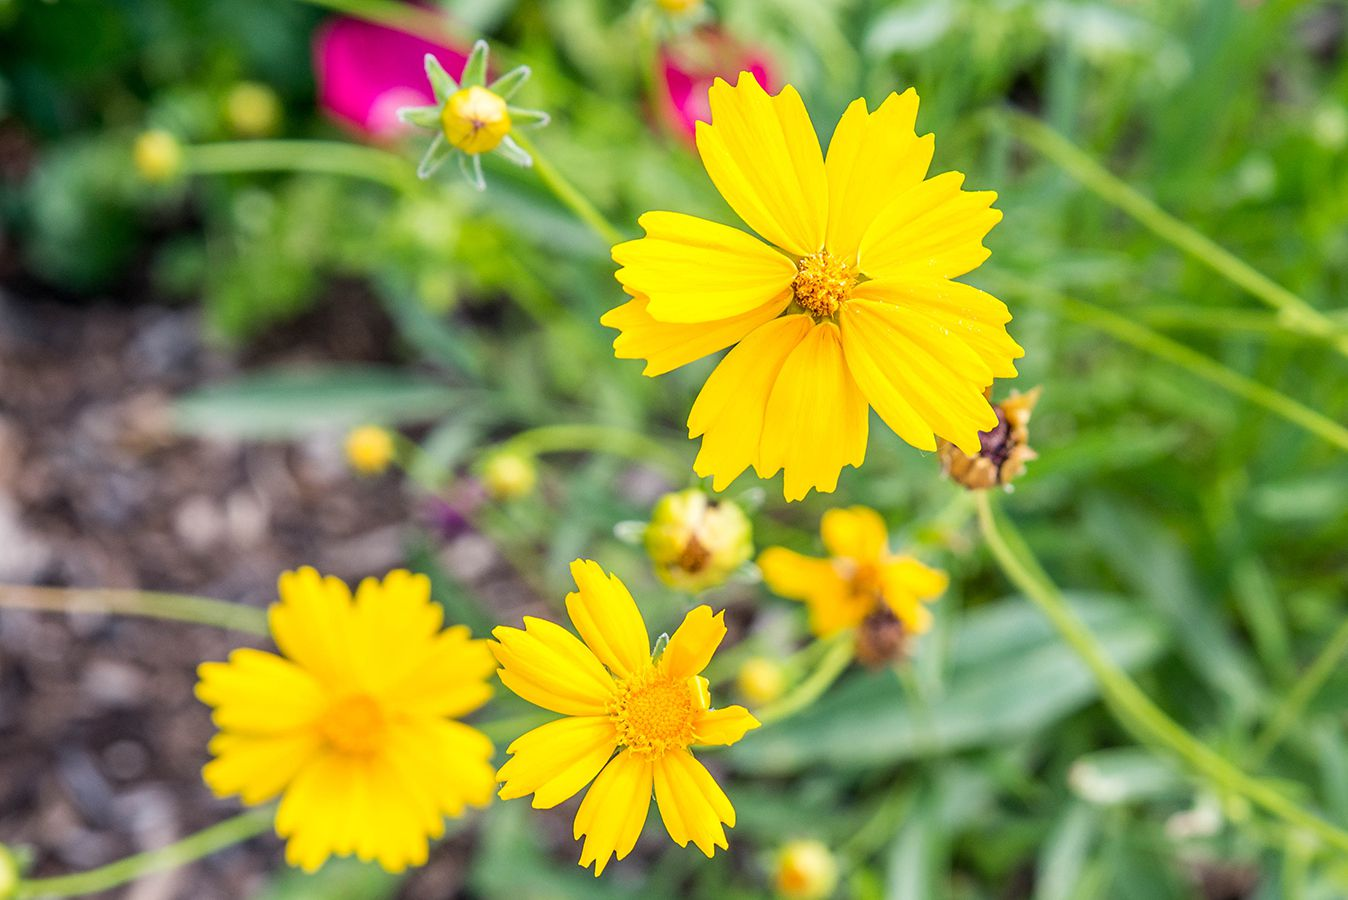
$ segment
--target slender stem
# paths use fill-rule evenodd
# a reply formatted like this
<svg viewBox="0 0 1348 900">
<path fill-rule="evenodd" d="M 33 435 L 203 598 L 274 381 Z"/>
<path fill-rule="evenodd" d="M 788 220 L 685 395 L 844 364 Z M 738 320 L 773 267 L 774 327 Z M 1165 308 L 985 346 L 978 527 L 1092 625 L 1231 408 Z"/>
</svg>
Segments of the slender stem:
<svg viewBox="0 0 1348 900">
<path fill-rule="evenodd" d="M 810 705 L 823 695 L 845 670 L 854 657 L 855 647 L 853 636 L 850 632 L 837 637 L 812 673 L 799 683 L 786 695 L 757 713 L 757 718 L 764 724 L 780 721 L 796 714 Z"/>
<path fill-rule="evenodd" d="M 14 896 L 18 898 L 51 898 L 79 896 L 109 890 L 147 875 L 167 870 L 203 857 L 266 832 L 272 826 L 273 810 L 267 808 L 248 811 L 188 836 L 177 842 L 158 849 L 133 855 L 104 866 L 77 874 L 21 881 Z"/>
<path fill-rule="evenodd" d="M 1344 621 L 1339 627 L 1322 650 L 1288 691 L 1285 699 L 1255 740 L 1248 765 L 1257 766 L 1262 764 L 1284 738 L 1292 726 L 1298 722 L 1305 709 L 1348 654 L 1348 621 Z"/>
<path fill-rule="evenodd" d="M 1175 754 L 1193 771 L 1224 790 L 1241 796 L 1289 824 L 1304 829 L 1340 850 L 1348 850 L 1348 832 L 1297 805 L 1274 787 L 1241 771 L 1166 715 L 1111 658 L 1062 597 L 1061 593 L 1038 565 L 1012 526 L 998 524 L 988 491 L 978 495 L 979 522 L 984 539 L 1006 577 L 1034 603 L 1094 674 L 1106 703 L 1120 723 L 1144 743 Z M 1013 542 L 1021 552 L 1012 549 Z"/>
<path fill-rule="evenodd" d="M 590 202 L 585 196 L 542 155 L 533 141 L 517 130 L 510 135 L 533 159 L 533 167 L 541 180 L 561 203 L 573 212 L 599 236 L 602 241 L 611 246 L 624 240 L 622 235 Z"/>
<path fill-rule="evenodd" d="M 1342 449 L 1348 450 L 1348 428 L 1276 390 L 1236 372 L 1187 346 L 1155 332 L 1124 316 L 1083 301 L 1057 295 L 1053 308 L 1075 321 L 1107 332 L 1115 337 L 1144 351 L 1188 370 L 1199 377 L 1235 395 L 1258 405 Z M 1030 299 L 1035 291 L 1016 286 L 1017 292 Z M 1018 281 L 1007 280 L 1008 284 L 1020 285 Z"/>
<path fill-rule="evenodd" d="M 611 426 L 583 424 L 536 427 L 517 434 L 500 445 L 499 450 L 534 456 L 547 453 L 584 451 L 607 453 L 659 464 L 680 475 L 687 473 L 688 465 L 660 442 L 644 434 Z"/>
<path fill-rule="evenodd" d="M 1326 340 L 1341 354 L 1348 355 L 1348 331 L 1331 318 L 1195 229 L 1176 218 L 1107 170 L 1079 148 L 1035 118 L 1018 112 L 1006 112 L 1001 118 L 1016 136 L 1051 160 L 1089 190 L 1126 213 L 1159 237 L 1191 256 L 1224 278 L 1253 295 L 1280 313 L 1285 327 Z"/>
<path fill-rule="evenodd" d="M 6 608 L 73 613 L 110 613 L 194 623 L 263 636 L 268 634 L 267 616 L 265 611 L 241 604 L 194 596 L 159 592 L 114 589 L 60 588 L 0 584 L 0 609 Z"/>
<path fill-rule="evenodd" d="M 470 42 L 473 38 L 466 30 L 456 27 L 454 20 L 431 9 L 394 0 L 301 0 L 312 5 L 332 10 L 437 42 Z"/>
<path fill-rule="evenodd" d="M 248 140 L 192 145 L 185 148 L 184 167 L 187 172 L 198 174 L 279 171 L 300 171 L 348 176 L 377 182 L 399 191 L 409 192 L 417 189 L 419 184 L 407 160 L 395 154 L 375 148 L 335 141 L 309 140 Z"/>
</svg>

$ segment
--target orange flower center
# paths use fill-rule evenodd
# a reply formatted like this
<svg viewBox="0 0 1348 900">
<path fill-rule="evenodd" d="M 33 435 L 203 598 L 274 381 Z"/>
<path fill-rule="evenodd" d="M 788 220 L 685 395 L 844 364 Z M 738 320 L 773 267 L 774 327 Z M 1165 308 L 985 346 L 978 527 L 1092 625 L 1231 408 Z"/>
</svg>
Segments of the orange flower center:
<svg viewBox="0 0 1348 900">
<path fill-rule="evenodd" d="M 620 741 L 635 753 L 657 758 L 670 750 L 686 748 L 693 741 L 693 720 L 695 711 L 691 686 L 687 679 L 674 679 L 657 671 L 646 678 L 623 682 L 609 711 Z"/>
<path fill-rule="evenodd" d="M 827 318 L 835 314 L 843 303 L 848 300 L 857 281 L 856 273 L 839 257 L 833 255 L 827 250 L 822 250 L 817 253 L 800 259 L 797 264 L 798 270 L 792 282 L 793 297 L 796 303 L 816 318 Z"/>
<path fill-rule="evenodd" d="M 318 725 L 320 732 L 333 748 L 346 754 L 364 756 L 372 754 L 383 745 L 387 724 L 385 713 L 378 701 L 366 694 L 355 694 L 341 699 L 334 703 L 320 719 Z"/>
</svg>

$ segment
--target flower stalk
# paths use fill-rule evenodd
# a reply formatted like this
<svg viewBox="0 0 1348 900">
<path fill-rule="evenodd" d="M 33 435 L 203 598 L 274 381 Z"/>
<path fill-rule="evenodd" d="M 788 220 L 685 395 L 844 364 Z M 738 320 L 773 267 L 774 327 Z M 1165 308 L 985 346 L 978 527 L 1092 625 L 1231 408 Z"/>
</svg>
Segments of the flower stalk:
<svg viewBox="0 0 1348 900">
<path fill-rule="evenodd" d="M 266 611 L 236 603 L 189 595 L 159 592 L 115 589 L 62 588 L 14 585 L 0 585 L 0 608 L 25 609 L 51 612 L 116 614 L 192 623 L 263 636 L 268 635 Z"/>
<path fill-rule="evenodd" d="M 1240 796 L 1293 827 L 1315 835 L 1325 843 L 1340 850 L 1348 850 L 1348 832 L 1301 807 L 1271 785 L 1240 770 L 1164 713 L 1109 655 L 1065 601 L 1059 589 L 1041 569 L 1012 525 L 998 522 L 989 492 L 977 493 L 980 529 L 991 553 L 1007 578 L 1040 610 L 1096 677 L 1106 704 L 1121 724 L 1143 743 L 1177 756 L 1189 769 L 1223 791 Z"/>
<path fill-rule="evenodd" d="M 814 670 L 781 699 L 757 712 L 758 720 L 766 725 L 786 719 L 800 712 L 812 704 L 834 684 L 853 660 L 855 653 L 855 642 L 851 632 L 844 632 L 835 638 L 819 642 L 829 646 Z"/>
<path fill-rule="evenodd" d="M 543 183 L 563 205 L 569 209 L 583 222 L 606 244 L 611 246 L 624 240 L 623 236 L 595 206 L 544 156 L 540 153 L 535 143 L 527 136 L 516 134 L 515 141 L 533 158 L 533 167 Z"/>
<path fill-rule="evenodd" d="M 184 147 L 183 172 L 203 175 L 254 172 L 291 171 L 345 176 L 372 181 L 402 192 L 417 191 L 418 182 L 402 157 L 376 148 L 336 141 L 310 140 L 250 140 L 246 141 L 225 141 Z"/>
<path fill-rule="evenodd" d="M 167 846 L 130 856 L 101 867 L 76 874 L 20 881 L 14 898 L 51 898 L 74 897 L 109 890 L 152 874 L 172 869 L 205 857 L 225 848 L 242 842 L 268 831 L 272 826 L 273 810 L 269 807 L 246 812 L 197 832 Z"/>
</svg>

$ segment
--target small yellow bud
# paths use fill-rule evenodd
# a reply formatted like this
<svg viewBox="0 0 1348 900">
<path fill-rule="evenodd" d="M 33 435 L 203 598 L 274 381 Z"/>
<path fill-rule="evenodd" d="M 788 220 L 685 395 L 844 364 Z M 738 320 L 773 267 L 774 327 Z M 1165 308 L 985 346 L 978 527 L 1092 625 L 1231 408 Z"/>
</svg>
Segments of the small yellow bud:
<svg viewBox="0 0 1348 900">
<path fill-rule="evenodd" d="M 2 844 L 0 844 L 0 900 L 5 900 L 15 895 L 20 879 L 20 871 L 18 862 L 12 852 Z"/>
<path fill-rule="evenodd" d="M 788 843 L 782 847 L 777 856 L 776 887 L 780 894 L 793 900 L 821 900 L 830 896 L 836 888 L 838 877 L 837 863 L 829 848 L 818 840 L 796 840 Z"/>
<path fill-rule="evenodd" d="M 664 496 L 656 505 L 644 535 L 645 547 L 661 580 L 672 587 L 692 592 L 704 590 L 720 584 L 749 559 L 753 551 L 751 523 L 739 506 L 729 501 L 713 499 L 696 487 Z"/>
<path fill-rule="evenodd" d="M 481 154 L 495 149 L 511 130 L 511 120 L 506 102 L 502 97 L 483 87 L 473 86 L 458 91 L 450 97 L 441 112 L 441 117 L 444 133 L 451 145 L 469 154 Z"/>
<path fill-rule="evenodd" d="M 137 137 L 133 149 L 133 161 L 136 169 L 145 180 L 156 183 L 166 182 L 177 176 L 181 169 L 182 161 L 182 149 L 180 143 L 172 134 L 164 130 L 154 129 L 143 132 Z"/>
<path fill-rule="evenodd" d="M 393 435 L 386 429 L 373 425 L 366 425 L 354 429 L 347 435 L 344 448 L 347 461 L 355 471 L 368 475 L 377 475 L 383 473 L 394 459 L 396 451 Z"/>
<path fill-rule="evenodd" d="M 533 491 L 537 483 L 537 467 L 534 460 L 531 456 L 509 451 L 493 453 L 484 463 L 482 469 L 482 478 L 489 494 L 497 500 L 508 500 L 527 495 Z"/>
<path fill-rule="evenodd" d="M 658 5 L 667 13 L 674 15 L 684 15 L 695 11 L 699 9 L 703 6 L 703 0 L 657 0 Z"/>
<path fill-rule="evenodd" d="M 232 132 L 247 137 L 260 137 L 270 135 L 278 129 L 282 115 L 282 107 L 277 95 L 269 86 L 254 82 L 240 82 L 230 89 L 225 100 L 225 115 Z"/>
<path fill-rule="evenodd" d="M 770 703 L 780 697 L 784 690 L 786 680 L 782 666 L 775 661 L 762 657 L 751 657 L 743 663 L 737 675 L 737 687 L 741 697 L 753 705 L 760 705 Z"/>
</svg>

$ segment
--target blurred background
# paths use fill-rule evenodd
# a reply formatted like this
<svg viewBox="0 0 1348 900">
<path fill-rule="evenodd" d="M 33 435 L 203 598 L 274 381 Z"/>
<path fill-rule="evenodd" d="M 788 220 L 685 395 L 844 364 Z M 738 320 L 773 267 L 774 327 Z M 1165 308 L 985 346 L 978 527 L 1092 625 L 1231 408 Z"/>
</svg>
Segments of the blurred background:
<svg viewBox="0 0 1348 900">
<path fill-rule="evenodd" d="M 551 113 L 538 149 L 627 235 L 641 211 L 670 208 L 732 222 L 690 144 L 711 77 L 750 69 L 771 87 L 797 86 L 824 141 L 848 101 L 915 87 L 923 99 L 917 129 L 938 136 L 932 172 L 959 169 L 972 189 L 997 189 L 1005 218 L 987 240 L 994 256 L 968 280 L 1008 301 L 1025 355 L 1017 387 L 1043 386 L 1031 438 L 1040 455 L 1004 506 L 1100 638 L 1169 713 L 1237 764 L 1257 767 L 1254 737 L 1343 620 L 1348 563 L 1348 461 L 1335 445 L 1157 350 L 1153 336 L 1343 424 L 1348 415 L 1344 356 L 1181 245 L 1141 225 L 1062 166 L 1091 159 L 1348 330 L 1348 3 L 1204 0 L 765 0 L 753 3 L 598 0 L 466 0 L 414 6 L 368 0 L 0 0 L 0 582 L 167 590 L 266 605 L 281 570 L 307 564 L 350 580 L 404 565 L 430 574 L 450 614 L 484 636 L 492 624 L 556 610 L 574 556 L 594 557 L 628 582 L 657 634 L 693 602 L 656 579 L 640 546 L 623 539 L 665 491 L 693 485 L 684 418 L 711 360 L 653 381 L 613 355 L 598 316 L 622 300 L 605 244 L 552 198 L 532 172 L 487 159 L 488 190 L 479 194 L 449 166 L 426 184 L 412 177 L 427 138 L 402 131 L 392 111 L 431 100 L 420 58 L 431 51 L 456 75 L 474 38 L 490 39 L 496 73 L 525 62 L 534 74 L 515 102 Z M 545 815 L 517 800 L 469 818 L 407 878 L 340 862 L 311 877 L 285 871 L 278 841 L 267 836 L 118 893 L 132 898 L 772 896 L 785 842 L 818 839 L 837 857 L 836 896 L 906 898 L 1252 898 L 1348 896 L 1348 864 L 1135 746 L 1100 704 L 1092 678 L 985 557 L 963 491 L 876 421 L 864 470 L 845 470 L 837 494 L 784 505 L 780 485 L 743 478 L 726 493 L 753 512 L 757 543 L 817 553 L 818 516 L 831 506 L 865 501 L 885 514 L 894 541 L 953 575 L 935 627 L 891 669 L 852 672 L 810 709 L 707 758 L 740 812 L 729 850 L 710 861 L 671 845 L 653 816 L 634 855 L 597 881 L 576 866 L 569 804 Z M 191 693 L 195 665 L 240 645 L 240 635 L 185 624 L 0 610 L 0 842 L 30 849 L 34 875 L 74 872 L 168 843 L 235 812 L 199 782 L 211 723 Z M 1348 823 L 1348 678 L 1337 665 L 1265 769 L 1333 822 Z M 706 595 L 733 623 L 718 697 L 734 703 L 737 660 L 784 658 L 806 642 L 802 610 L 743 577 Z M 537 460 L 537 482 L 486 477 L 493 452 L 520 431 L 559 424 L 622 428 L 659 444 L 636 453 L 550 452 Z M 369 422 L 395 429 L 420 448 L 406 469 L 358 474 L 342 452 L 347 429 Z M 1037 118 L 1080 149 L 1048 154 L 1018 114 Z M 530 710 L 500 696 L 501 715 Z"/>
</svg>

